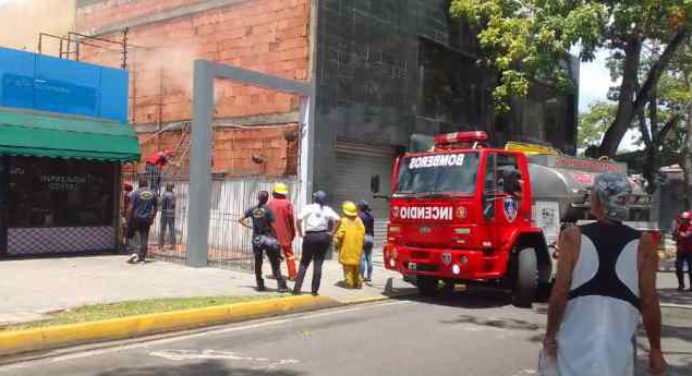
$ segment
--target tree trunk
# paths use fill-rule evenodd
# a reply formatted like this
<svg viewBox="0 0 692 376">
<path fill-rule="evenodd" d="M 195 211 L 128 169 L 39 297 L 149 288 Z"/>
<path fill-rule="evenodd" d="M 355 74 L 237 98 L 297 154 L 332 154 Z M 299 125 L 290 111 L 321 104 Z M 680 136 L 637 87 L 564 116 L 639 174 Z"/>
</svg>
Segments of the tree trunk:
<svg viewBox="0 0 692 376">
<path fill-rule="evenodd" d="M 633 111 L 636 113 L 639 109 L 643 109 L 646 104 L 650 99 L 652 94 L 654 94 L 657 88 L 660 78 L 668 67 L 678 49 L 687 42 L 690 34 L 690 29 L 685 26 L 678 30 L 676 34 L 673 38 L 667 45 L 664 51 L 650 70 L 644 83 L 641 88 L 637 93 L 636 99 L 633 105 Z"/>
<path fill-rule="evenodd" d="M 637 79 L 641 58 L 642 42 L 639 37 L 633 36 L 629 41 L 625 47 L 625 59 L 623 69 L 623 74 L 618 101 L 618 108 L 615 120 L 606 132 L 599 148 L 599 155 L 611 157 L 614 156 L 622 139 L 630 127 L 633 117 L 633 100 L 635 93 L 638 80 Z"/>
<path fill-rule="evenodd" d="M 683 151 L 683 156 L 681 166 L 683 168 L 685 184 L 685 190 L 686 206 L 685 210 L 690 210 L 692 207 L 692 106 L 687 106 L 687 129 Z"/>
<path fill-rule="evenodd" d="M 632 101 L 634 91 L 630 91 L 637 81 L 637 72 L 640 64 L 642 41 L 635 37 L 630 40 L 625 48 L 625 58 L 623 76 L 616 119 L 606 133 L 599 148 L 599 154 L 611 157 L 614 156 L 620 143 L 639 111 L 641 111 L 649 100 L 651 95 L 657 87 L 659 80 L 677 51 L 687 40 L 690 34 L 690 28 L 682 27 L 667 45 L 663 53 L 649 72 L 645 81 L 641 88 L 636 94 L 636 100 Z M 626 98 L 630 103 L 623 102 Z"/>
</svg>

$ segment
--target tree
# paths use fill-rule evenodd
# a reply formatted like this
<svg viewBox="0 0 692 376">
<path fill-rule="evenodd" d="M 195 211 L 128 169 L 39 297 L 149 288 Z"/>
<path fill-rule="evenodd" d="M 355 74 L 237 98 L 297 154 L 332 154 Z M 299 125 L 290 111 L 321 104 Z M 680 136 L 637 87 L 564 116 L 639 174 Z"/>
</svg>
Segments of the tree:
<svg viewBox="0 0 692 376">
<path fill-rule="evenodd" d="M 622 79 L 618 92 L 616 116 L 606 131 L 598 151 L 600 155 L 614 156 L 624 135 L 654 96 L 660 80 L 679 48 L 688 40 L 692 23 L 692 0 L 624 0 L 620 1 L 570 0 L 452 0 L 450 10 L 451 15 L 463 19 L 479 30 L 479 42 L 484 51 L 482 63 L 495 67 L 500 73 L 500 83 L 493 92 L 498 110 L 508 110 L 508 99 L 513 96 L 525 97 L 532 82 L 548 81 L 560 88 L 570 88 L 570 49 L 578 47 L 581 61 L 593 60 L 596 49 L 605 48 L 622 61 Z M 661 52 L 640 81 L 642 50 L 645 44 L 653 41 L 661 47 Z"/>
<path fill-rule="evenodd" d="M 577 143 L 578 149 L 585 149 L 600 143 L 606 131 L 614 119 L 616 111 L 616 105 L 612 103 L 602 101 L 598 101 L 590 105 L 589 110 L 579 115 L 578 136 Z"/>
</svg>

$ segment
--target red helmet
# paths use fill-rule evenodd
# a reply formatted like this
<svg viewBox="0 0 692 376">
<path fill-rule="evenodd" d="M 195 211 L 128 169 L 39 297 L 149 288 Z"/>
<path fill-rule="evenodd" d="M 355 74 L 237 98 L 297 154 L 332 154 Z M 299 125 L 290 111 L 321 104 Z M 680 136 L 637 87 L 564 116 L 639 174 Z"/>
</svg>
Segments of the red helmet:
<svg viewBox="0 0 692 376">
<path fill-rule="evenodd" d="M 691 218 L 692 220 L 692 212 L 688 211 L 684 211 L 686 212 L 682 212 L 679 217 L 680 220 L 684 220 L 689 221 Z"/>
<path fill-rule="evenodd" d="M 124 185 L 124 190 L 128 192 L 132 191 L 133 190 L 133 186 L 131 182 L 125 182 Z"/>
</svg>

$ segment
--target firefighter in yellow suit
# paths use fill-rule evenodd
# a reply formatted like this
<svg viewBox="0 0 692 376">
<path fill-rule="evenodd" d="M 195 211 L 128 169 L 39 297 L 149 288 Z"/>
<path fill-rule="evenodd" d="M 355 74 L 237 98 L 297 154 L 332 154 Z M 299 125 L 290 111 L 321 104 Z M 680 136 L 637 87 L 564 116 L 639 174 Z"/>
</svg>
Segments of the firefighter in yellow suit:
<svg viewBox="0 0 692 376">
<path fill-rule="evenodd" d="M 342 210 L 345 217 L 341 220 L 340 225 L 335 235 L 335 246 L 339 254 L 339 260 L 343 267 L 345 283 L 347 288 L 362 288 L 363 281 L 360 272 L 360 264 L 365 235 L 365 227 L 358 215 L 358 209 L 354 202 L 347 201 L 342 205 Z"/>
</svg>

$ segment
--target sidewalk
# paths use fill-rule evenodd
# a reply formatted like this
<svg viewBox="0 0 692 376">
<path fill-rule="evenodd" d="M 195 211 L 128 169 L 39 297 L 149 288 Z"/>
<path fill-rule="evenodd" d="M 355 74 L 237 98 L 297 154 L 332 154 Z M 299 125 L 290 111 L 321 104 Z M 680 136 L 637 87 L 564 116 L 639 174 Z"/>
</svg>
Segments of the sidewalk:
<svg viewBox="0 0 692 376">
<path fill-rule="evenodd" d="M 146 264 L 131 265 L 126 263 L 127 256 L 95 256 L 87 257 L 32 259 L 0 261 L 0 291 L 4 291 L 0 303 L 0 324 L 16 323 L 40 319 L 49 312 L 87 305 L 156 298 L 169 298 L 211 296 L 243 296 L 275 294 L 255 292 L 254 276 L 246 272 L 214 268 L 193 268 L 161 261 L 153 261 Z M 404 282 L 399 275 L 375 266 L 372 284 L 360 290 L 348 290 L 337 285 L 342 278 L 342 267 L 335 261 L 325 261 L 321 290 L 321 295 L 346 303 L 382 297 L 387 283 L 391 278 L 392 292 L 414 291 L 414 287 Z M 309 293 L 312 273 L 312 267 L 308 273 L 302 290 Z M 270 291 L 276 289 L 276 282 L 268 279 L 266 283 Z M 269 264 L 265 263 L 265 274 L 269 274 Z"/>
<path fill-rule="evenodd" d="M 276 281 L 267 279 L 266 283 L 271 292 L 259 293 L 254 290 L 254 276 L 247 272 L 215 268 L 192 268 L 177 264 L 161 261 L 153 261 L 143 265 L 131 265 L 126 263 L 127 256 L 96 256 L 88 257 L 32 259 L 0 261 L 0 289 L 4 296 L 0 301 L 0 324 L 16 323 L 40 319 L 49 312 L 87 305 L 156 298 L 171 298 L 213 296 L 275 296 Z M 392 285 L 387 294 L 415 292 L 415 287 L 403 281 L 400 275 L 376 265 L 372 283 L 361 290 L 347 290 L 338 284 L 342 279 L 342 269 L 336 260 L 327 260 L 325 264 L 320 294 L 343 303 L 348 303 L 382 297 L 388 282 Z M 660 272 L 658 279 L 658 286 L 662 304 L 686 305 L 692 308 L 692 292 L 676 292 L 677 282 L 673 272 Z M 312 273 L 310 268 L 302 290 L 309 293 Z M 265 274 L 269 274 L 268 262 L 264 268 Z"/>
</svg>

